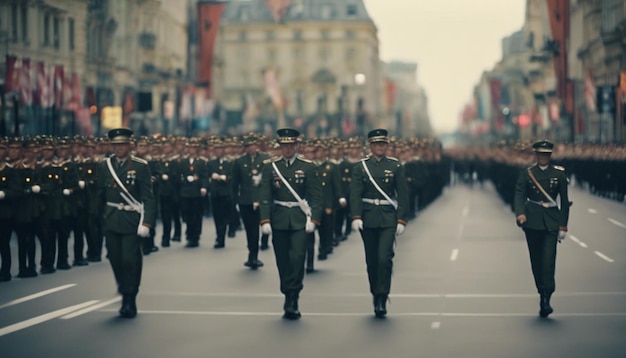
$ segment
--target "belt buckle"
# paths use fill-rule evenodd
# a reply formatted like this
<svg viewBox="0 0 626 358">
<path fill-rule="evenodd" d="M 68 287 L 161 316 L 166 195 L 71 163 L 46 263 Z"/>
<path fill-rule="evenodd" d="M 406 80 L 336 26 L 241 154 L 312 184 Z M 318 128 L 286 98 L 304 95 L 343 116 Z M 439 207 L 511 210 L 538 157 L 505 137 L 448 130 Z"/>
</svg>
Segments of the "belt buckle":
<svg viewBox="0 0 626 358">
<path fill-rule="evenodd" d="M 550 207 L 550 203 L 544 202 L 541 203 L 544 208 L 548 208 Z"/>
<path fill-rule="evenodd" d="M 380 199 L 374 199 L 374 204 L 378 206 L 379 204 L 380 206 Z"/>
<path fill-rule="evenodd" d="M 287 207 L 290 208 L 292 207 L 292 203 L 291 202 L 287 202 Z"/>
</svg>

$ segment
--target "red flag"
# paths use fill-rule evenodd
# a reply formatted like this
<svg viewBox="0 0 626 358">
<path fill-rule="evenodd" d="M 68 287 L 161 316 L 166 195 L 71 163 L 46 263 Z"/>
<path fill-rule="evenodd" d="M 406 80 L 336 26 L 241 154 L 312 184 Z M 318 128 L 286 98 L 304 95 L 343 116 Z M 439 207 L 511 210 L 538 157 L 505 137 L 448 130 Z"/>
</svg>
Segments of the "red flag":
<svg viewBox="0 0 626 358">
<path fill-rule="evenodd" d="M 51 95 L 51 86 L 50 75 L 46 70 L 46 66 L 44 62 L 36 62 L 36 94 L 35 103 L 39 104 L 43 108 L 48 108 L 52 106 Z"/>
<path fill-rule="evenodd" d="M 275 21 L 281 21 L 284 16 L 291 5 L 292 0 L 266 0 L 266 5 L 270 10 Z"/>
<path fill-rule="evenodd" d="M 31 79 L 31 63 L 30 59 L 23 59 L 21 66 L 19 86 L 20 90 L 20 99 L 21 103 L 27 106 L 32 105 L 33 101 L 33 91 Z"/>
<path fill-rule="evenodd" d="M 5 93 L 9 93 L 15 89 L 19 86 L 18 79 L 19 81 L 19 73 L 16 67 L 17 57 L 12 55 L 6 55 L 6 69 L 4 89 Z"/>
<path fill-rule="evenodd" d="M 81 106 L 82 102 L 80 86 L 80 81 L 78 76 L 76 73 L 72 73 L 71 82 L 70 80 L 69 87 L 71 88 L 70 97 L 66 107 L 69 110 L 73 111 L 77 111 Z"/>
<path fill-rule="evenodd" d="M 211 90 L 212 70 L 214 51 L 214 47 L 217 33 L 219 29 L 219 25 L 221 16 L 225 7 L 225 3 L 209 2 L 200 2 L 198 5 L 198 14 L 199 52 L 197 82 L 207 87 L 206 97 L 211 98 Z"/>
<path fill-rule="evenodd" d="M 64 71 L 63 66 L 54 66 L 54 104 L 57 109 L 63 108 L 64 102 L 63 94 L 64 86 Z"/>
</svg>

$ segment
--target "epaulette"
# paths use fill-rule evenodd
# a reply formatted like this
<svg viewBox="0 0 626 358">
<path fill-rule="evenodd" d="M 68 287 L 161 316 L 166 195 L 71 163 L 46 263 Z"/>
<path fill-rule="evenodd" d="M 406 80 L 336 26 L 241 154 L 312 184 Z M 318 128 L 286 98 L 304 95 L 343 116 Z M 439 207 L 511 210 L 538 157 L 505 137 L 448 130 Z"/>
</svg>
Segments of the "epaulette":
<svg viewBox="0 0 626 358">
<path fill-rule="evenodd" d="M 130 156 L 130 157 L 132 161 L 138 162 L 142 164 L 148 165 L 148 162 L 145 160 L 141 158 L 137 157 L 133 155 Z"/>
<path fill-rule="evenodd" d="M 280 156 L 275 156 L 270 158 L 269 158 L 263 161 L 263 164 L 267 165 L 268 164 L 272 164 L 270 163 L 276 162 L 283 158 Z"/>
<path fill-rule="evenodd" d="M 399 160 L 397 158 L 393 157 L 387 157 L 388 159 L 398 162 Z"/>
<path fill-rule="evenodd" d="M 297 156 L 296 157 L 296 158 L 307 163 L 311 163 L 314 164 L 314 162 L 299 155 Z"/>
<path fill-rule="evenodd" d="M 557 165 L 553 165 L 553 168 L 561 171 L 565 171 L 565 168 L 561 166 Z"/>
</svg>

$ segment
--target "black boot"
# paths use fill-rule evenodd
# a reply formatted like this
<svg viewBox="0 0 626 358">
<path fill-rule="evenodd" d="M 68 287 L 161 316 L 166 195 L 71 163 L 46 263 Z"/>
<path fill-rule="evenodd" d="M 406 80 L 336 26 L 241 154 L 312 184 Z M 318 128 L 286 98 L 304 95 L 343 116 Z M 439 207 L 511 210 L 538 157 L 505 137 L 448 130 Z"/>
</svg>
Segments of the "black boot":
<svg viewBox="0 0 626 358">
<path fill-rule="evenodd" d="M 135 317 L 137 313 L 136 300 L 135 301 L 136 295 L 132 294 L 124 294 L 123 296 L 122 303 L 122 307 L 121 307 L 119 312 L 121 317 L 128 318 L 133 318 Z"/>
<path fill-rule="evenodd" d="M 553 313 L 553 309 L 550 304 L 550 302 L 551 294 L 547 293 L 542 293 L 540 296 L 540 309 L 539 313 L 540 317 L 544 318 Z"/>
<path fill-rule="evenodd" d="M 385 317 L 387 313 L 386 304 L 387 299 L 387 295 L 375 295 L 374 298 L 374 312 L 376 317 L 379 318 L 383 318 Z"/>
<path fill-rule="evenodd" d="M 292 320 L 296 320 L 300 318 L 301 314 L 298 308 L 298 294 L 294 292 L 290 292 L 292 293 L 287 293 L 285 300 L 284 309 L 284 313 L 283 318 Z"/>
</svg>

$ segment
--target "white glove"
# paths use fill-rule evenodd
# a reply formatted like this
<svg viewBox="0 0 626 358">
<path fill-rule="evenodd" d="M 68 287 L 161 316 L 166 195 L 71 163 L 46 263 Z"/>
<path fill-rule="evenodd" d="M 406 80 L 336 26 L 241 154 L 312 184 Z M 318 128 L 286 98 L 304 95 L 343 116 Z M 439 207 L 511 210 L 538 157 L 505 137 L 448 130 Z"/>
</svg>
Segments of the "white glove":
<svg viewBox="0 0 626 358">
<path fill-rule="evenodd" d="M 219 175 L 219 180 L 225 181 L 227 180 L 227 176 L 225 175 Z"/>
<path fill-rule="evenodd" d="M 207 192 L 207 189 L 205 188 L 201 188 L 200 191 L 202 197 L 206 196 Z"/>
<path fill-rule="evenodd" d="M 260 183 L 262 178 L 262 174 L 257 174 L 259 175 L 253 175 L 252 177 L 252 181 L 254 186 L 258 186 Z"/>
<path fill-rule="evenodd" d="M 190 175 L 188 176 L 187 177 L 187 181 L 190 183 L 194 181 L 194 179 L 195 181 L 194 176 Z"/>
<path fill-rule="evenodd" d="M 62 190 L 63 195 L 68 196 L 72 193 L 71 192 L 70 189 L 63 189 L 63 192 Z"/>
<path fill-rule="evenodd" d="M 4 191 L 0 190 L 0 200 L 4 199 L 5 197 L 5 195 Z"/>
<path fill-rule="evenodd" d="M 144 225 L 140 225 L 137 230 L 137 235 L 143 238 L 146 238 L 150 236 L 150 228 Z"/>
<path fill-rule="evenodd" d="M 307 220 L 305 226 L 305 231 L 308 233 L 312 233 L 315 231 L 316 227 L 316 225 L 312 222 L 310 218 L 307 218 Z"/>
<path fill-rule="evenodd" d="M 405 225 L 403 224 L 398 223 L 397 225 L 396 232 L 396 236 L 398 236 L 402 235 L 405 229 Z"/>
<path fill-rule="evenodd" d="M 78 184 L 81 189 L 84 189 L 86 184 L 85 181 L 81 180 L 77 182 L 79 183 Z"/>
<path fill-rule="evenodd" d="M 259 202 L 253 202 L 253 210 L 257 210 L 259 207 Z"/>
<path fill-rule="evenodd" d="M 346 207 L 347 203 L 347 200 L 344 198 L 339 198 L 339 203 L 342 208 L 345 207 Z"/>
<path fill-rule="evenodd" d="M 38 185 L 34 185 L 31 187 L 31 191 L 36 194 L 40 192 L 41 190 L 40 186 Z"/>
<path fill-rule="evenodd" d="M 363 230 L 363 221 L 360 219 L 356 219 L 352 221 L 352 228 L 354 231 L 358 231 Z"/>
<path fill-rule="evenodd" d="M 169 177 L 167 174 L 162 174 L 161 178 L 162 178 L 163 181 L 167 181 Z"/>
<path fill-rule="evenodd" d="M 566 238 L 567 234 L 567 231 L 560 230 L 558 233 L 558 235 L 557 239 L 559 243 Z"/>
<path fill-rule="evenodd" d="M 272 233 L 271 224 L 269 223 L 265 223 L 261 225 L 261 233 L 265 235 L 269 235 Z"/>
<path fill-rule="evenodd" d="M 220 176 L 219 174 L 215 173 L 214 172 L 211 176 L 211 179 L 215 180 L 219 180 Z"/>
</svg>

